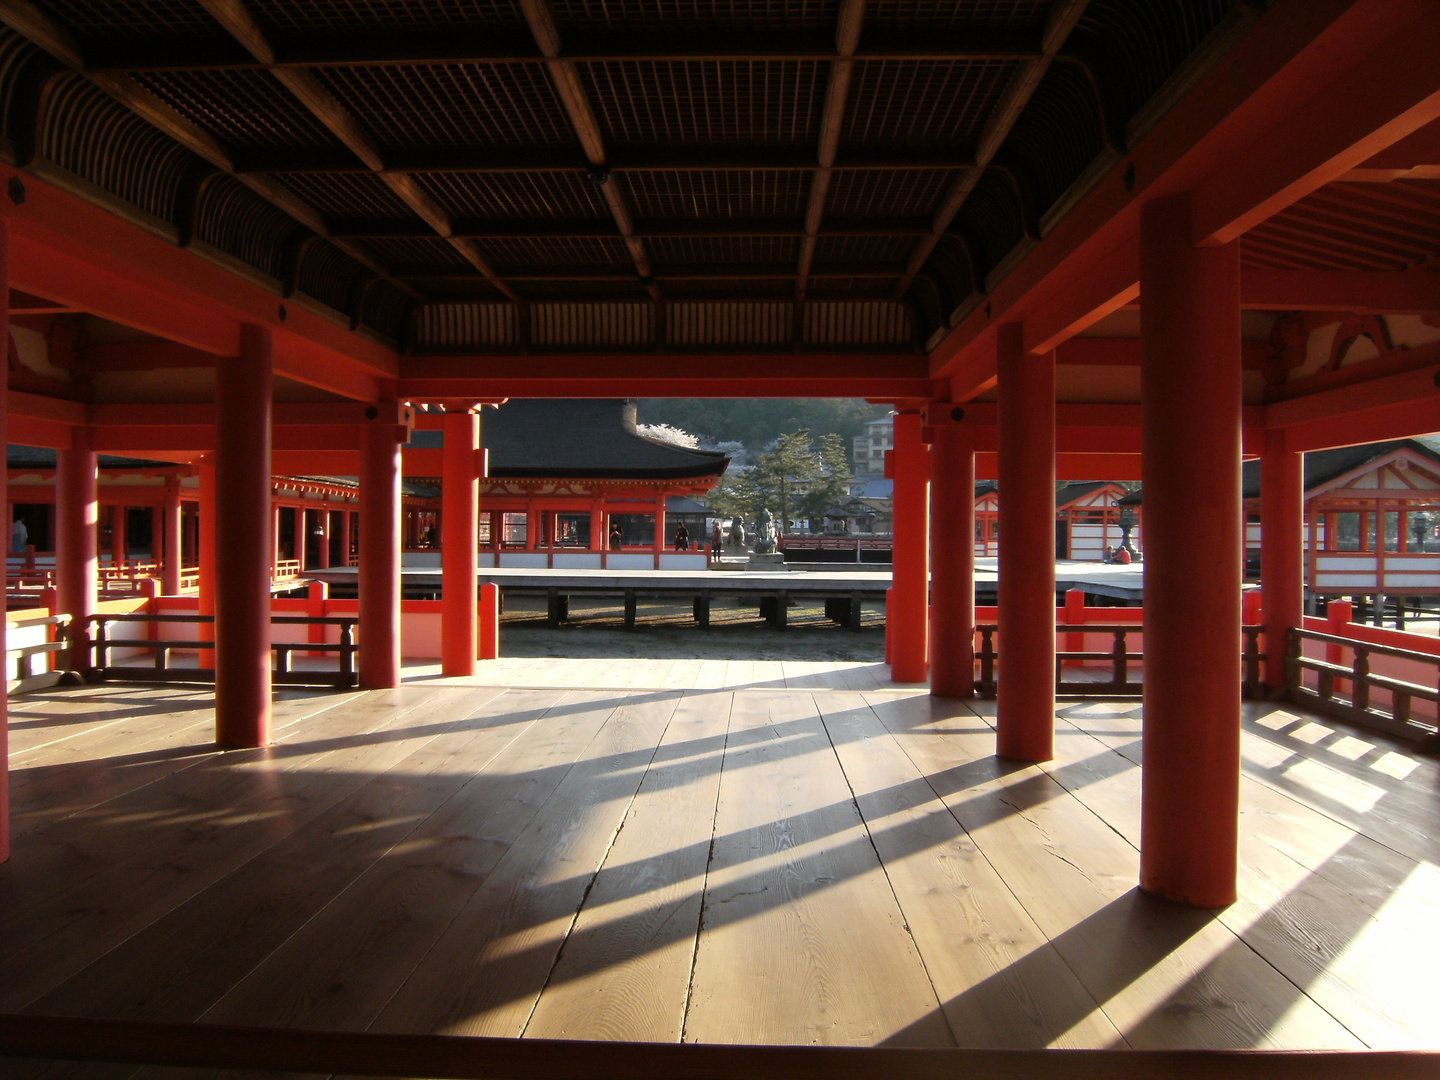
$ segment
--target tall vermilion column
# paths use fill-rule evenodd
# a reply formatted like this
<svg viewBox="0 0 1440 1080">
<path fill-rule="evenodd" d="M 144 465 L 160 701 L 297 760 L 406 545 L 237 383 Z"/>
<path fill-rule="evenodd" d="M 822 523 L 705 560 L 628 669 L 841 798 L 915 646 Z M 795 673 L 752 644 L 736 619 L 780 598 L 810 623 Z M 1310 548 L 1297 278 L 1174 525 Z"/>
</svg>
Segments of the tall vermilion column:
<svg viewBox="0 0 1440 1080">
<path fill-rule="evenodd" d="M 216 565 L 215 596 L 216 739 L 221 747 L 259 747 L 269 742 L 271 714 L 270 585 L 271 428 L 273 371 L 271 331 L 266 327 L 248 323 L 241 326 L 239 355 L 217 360 L 216 485 L 225 497 L 216 501 L 214 512 Z"/>
<path fill-rule="evenodd" d="M 1027 761 L 1046 761 L 1054 757 L 1055 695 L 1055 619 L 1056 597 L 1055 558 L 1055 355 L 1025 355 L 1021 323 L 1000 325 L 997 336 L 998 408 L 998 644 L 997 753 L 1003 757 Z"/>
<path fill-rule="evenodd" d="M 341 565 L 348 566 L 351 552 L 351 511 L 348 503 L 340 513 L 340 537 Z"/>
<path fill-rule="evenodd" d="M 180 592 L 182 572 L 181 538 L 182 526 L 182 506 L 178 484 L 166 491 L 165 502 L 162 512 L 162 523 L 164 550 L 164 560 L 162 564 L 162 592 L 167 595 L 176 595 Z"/>
<path fill-rule="evenodd" d="M 654 550 L 656 558 L 655 567 L 659 568 L 659 557 L 666 549 L 668 540 L 667 531 L 666 506 L 666 496 L 663 492 L 656 496 L 656 509 L 654 521 L 655 533 L 654 542 Z"/>
<path fill-rule="evenodd" d="M 480 440 L 479 417 L 473 411 L 448 412 L 443 419 L 442 536 L 442 675 L 463 676 L 475 674 L 478 651 L 478 611 L 477 554 L 479 491 L 477 460 Z"/>
<path fill-rule="evenodd" d="M 56 481 L 56 584 L 59 609 L 79 620 L 94 612 L 97 602 L 98 557 L 97 548 L 98 505 L 97 500 L 97 457 L 92 447 L 89 427 L 77 426 L 71 429 L 71 447 L 58 451 Z M 91 658 L 85 643 L 88 639 L 88 629 L 77 623 L 72 629 L 72 636 L 77 643 L 68 660 L 71 670 L 87 670 L 91 665 Z"/>
<path fill-rule="evenodd" d="M 292 540 L 294 552 L 294 558 L 298 565 L 298 570 L 302 572 L 308 568 L 306 556 L 307 543 L 306 510 L 303 505 L 297 505 L 294 509 L 293 519 Z"/>
<path fill-rule="evenodd" d="M 214 617 L 216 600 L 216 506 L 217 502 L 216 455 L 207 454 L 197 462 L 199 501 L 197 517 L 197 613 Z M 215 652 L 207 648 L 199 652 L 198 667 L 213 668 L 215 664 Z M 201 623 L 201 634 L 205 633 L 206 627 Z"/>
<path fill-rule="evenodd" d="M 952 697 L 972 697 L 974 686 L 974 494 L 975 476 L 973 431 L 961 423 L 935 423 L 931 451 L 930 533 L 931 587 L 929 659 L 931 694 Z M 933 409 L 962 411 L 958 407 L 938 403 Z"/>
<path fill-rule="evenodd" d="M 359 654 L 358 671 L 362 687 L 373 688 L 397 687 L 401 680 L 401 636 L 400 632 L 401 556 L 400 515 L 401 477 L 400 435 L 395 423 L 374 422 L 361 428 L 359 492 L 360 503 L 358 588 L 359 598 Z"/>
<path fill-rule="evenodd" d="M 927 651 L 929 570 L 928 563 L 928 514 L 929 450 L 922 441 L 922 419 L 918 411 L 898 412 L 894 419 L 893 486 L 893 581 L 887 619 L 891 644 L 891 678 L 897 682 L 924 682 L 927 677 Z"/>
<path fill-rule="evenodd" d="M 1265 647 L 1265 680 L 1267 689 L 1274 692 L 1286 684 L 1285 659 L 1288 629 L 1302 626 L 1304 603 L 1304 509 L 1303 454 L 1286 450 L 1285 433 L 1282 429 L 1268 430 L 1261 460 L 1261 584 Z"/>
<path fill-rule="evenodd" d="M 1193 245 L 1189 195 L 1154 200 L 1142 208 L 1140 246 L 1142 354 L 1141 375 L 1142 467 L 1144 510 L 1145 662 L 1140 885 L 1160 897 L 1211 908 L 1235 901 L 1240 760 L 1240 685 L 1242 552 L 1240 298 L 1238 244 L 1200 248 Z"/>
<path fill-rule="evenodd" d="M 330 564 L 330 512 L 327 504 L 316 509 L 317 533 L 317 548 L 315 569 L 328 569 Z"/>
<path fill-rule="evenodd" d="M 8 690 L 0 683 L 0 863 L 9 859 L 10 851 L 9 793 L 8 788 Z M 0 215 L 0 291 L 0 295 L 9 296 L 9 245 L 8 220 Z M 8 435 L 8 363 L 0 371 L 0 446 L 6 446 Z M 0 314 L 0 342 L 8 343 L 10 339 L 8 309 L 8 302 Z M 0 476 L 0 505 L 8 505 L 8 472 Z M 6 624 L 4 619 L 0 617 L 0 657 L 4 657 Z"/>
</svg>

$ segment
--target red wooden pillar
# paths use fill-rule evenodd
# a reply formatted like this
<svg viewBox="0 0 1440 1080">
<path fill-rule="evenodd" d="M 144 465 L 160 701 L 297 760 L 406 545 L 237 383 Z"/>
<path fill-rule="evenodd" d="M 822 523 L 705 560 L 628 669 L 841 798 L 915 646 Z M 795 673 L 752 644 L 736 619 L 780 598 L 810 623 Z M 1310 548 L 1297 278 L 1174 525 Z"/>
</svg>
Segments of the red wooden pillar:
<svg viewBox="0 0 1440 1080">
<path fill-rule="evenodd" d="M 125 561 L 127 552 L 126 537 L 126 528 L 128 515 L 126 506 L 117 504 L 110 507 L 111 534 L 111 565 L 117 569 Z"/>
<path fill-rule="evenodd" d="M 480 437 L 478 416 L 474 411 L 448 412 L 443 419 L 442 538 L 442 675 L 463 676 L 475 674 L 478 649 L 477 603 L 478 599 L 476 538 L 478 534 L 479 482 L 476 468 Z"/>
<path fill-rule="evenodd" d="M 348 567 L 352 548 L 351 531 L 351 512 L 347 504 L 340 514 L 340 533 L 341 565 Z"/>
<path fill-rule="evenodd" d="M 1304 606 L 1304 529 L 1303 454 L 1286 450 L 1284 430 L 1274 429 L 1266 432 L 1266 441 L 1261 460 L 1261 573 L 1262 609 L 1265 638 L 1265 681 L 1269 691 L 1277 690 L 1286 683 L 1285 659 L 1288 629 L 1302 625 Z"/>
<path fill-rule="evenodd" d="M 361 557 L 358 572 L 359 612 L 359 657 L 358 668 L 361 685 L 370 689 L 399 686 L 401 679 L 400 601 L 401 597 L 401 470 L 399 429 L 392 423 L 372 423 L 362 428 L 360 440 L 360 512 L 359 533 Z"/>
<path fill-rule="evenodd" d="M 306 560 L 306 511 L 303 504 L 297 504 L 294 509 L 294 515 L 292 525 L 294 558 L 298 565 L 298 570 L 302 572 L 307 569 Z"/>
<path fill-rule="evenodd" d="M 1054 756 L 1055 694 L 1056 537 L 1055 532 L 1055 355 L 1025 355 L 1021 323 L 1007 323 L 997 329 L 999 550 L 998 555 L 998 638 L 997 753 L 1003 757 L 1028 761 L 1047 761 Z"/>
<path fill-rule="evenodd" d="M 930 509 L 931 589 L 930 622 L 930 682 L 932 695 L 969 698 L 974 692 L 974 431 L 957 422 L 938 422 L 933 427 Z M 960 412 L 959 408 L 940 402 L 932 409 Z"/>
<path fill-rule="evenodd" d="M 330 512 L 328 504 L 324 504 L 316 510 L 317 516 L 317 551 L 315 569 L 328 569 L 330 565 Z"/>
<path fill-rule="evenodd" d="M 77 426 L 71 429 L 71 448 L 58 450 L 56 481 L 56 579 L 59 610 L 72 616 L 77 622 L 71 629 L 76 644 L 67 662 L 71 670 L 86 670 L 92 665 L 86 644 L 89 637 L 88 628 L 78 622 L 93 613 L 97 602 L 98 559 L 96 526 L 98 521 L 97 485 L 97 459 L 92 447 L 89 427 Z"/>
<path fill-rule="evenodd" d="M 1160 897 L 1207 907 L 1223 906 L 1235 901 L 1240 750 L 1241 559 L 1242 555 L 1240 302 L 1238 244 L 1200 248 L 1193 246 L 1189 195 L 1154 200 L 1142 209 L 1140 244 L 1142 354 L 1141 401 L 1145 547 L 1145 664 L 1140 885 Z M 1203 512 L 1196 512 L 1195 492 L 1206 492 Z"/>
<path fill-rule="evenodd" d="M 214 515 L 217 574 L 215 589 L 216 742 L 221 747 L 259 747 L 269 742 L 271 713 L 270 586 L 271 427 L 273 371 L 271 330 L 253 323 L 242 325 L 239 356 L 218 358 L 216 374 L 216 489 L 226 495 L 216 501 Z"/>
<path fill-rule="evenodd" d="M 208 453 L 198 463 L 199 501 L 197 517 L 197 613 L 214 617 L 216 588 L 216 505 L 217 501 L 216 478 L 216 456 Z M 216 653 L 211 649 L 200 650 L 198 666 L 202 668 L 214 668 Z M 213 633 L 213 628 L 200 624 L 201 637 Z"/>
<path fill-rule="evenodd" d="M 591 530 L 589 550 L 604 552 L 608 547 L 608 538 L 606 534 L 605 517 L 601 504 L 598 500 L 592 503 L 590 514 Z"/>
<path fill-rule="evenodd" d="M 667 544 L 666 495 L 662 490 L 656 497 L 656 509 L 654 518 L 655 528 L 655 538 L 654 551 L 656 559 L 655 565 L 658 570 L 660 564 L 659 557 L 666 549 Z"/>
<path fill-rule="evenodd" d="M 181 552 L 182 508 L 178 484 L 167 490 L 165 504 L 162 513 L 162 529 L 164 540 L 164 560 L 162 564 L 162 592 L 167 595 L 176 595 L 180 592 L 182 564 Z"/>
<path fill-rule="evenodd" d="M 894 419 L 893 556 L 893 585 L 886 625 L 890 627 L 892 679 L 897 682 L 924 682 L 927 676 L 928 584 L 928 509 L 929 451 L 921 440 L 922 419 L 918 411 L 899 412 Z"/>
<path fill-rule="evenodd" d="M 8 788 L 8 692 L 4 684 L 0 682 L 0 863 L 9 859 L 10 851 L 9 793 Z M 9 274 L 8 221 L 0 216 L 0 295 L 9 296 Z M 7 446 L 8 428 L 8 363 L 0 373 L 0 447 Z M 0 340 L 8 344 L 10 340 L 8 302 L 0 313 Z M 8 471 L 0 471 L 0 504 L 8 504 Z M 0 617 L 0 659 L 5 659 L 5 640 L 6 622 Z M 12 507 L 10 519 L 14 521 Z"/>
<path fill-rule="evenodd" d="M 272 495 L 271 518 L 271 531 L 272 545 L 271 568 L 272 578 L 278 575 L 278 565 L 281 560 L 281 507 L 274 503 Z"/>
</svg>

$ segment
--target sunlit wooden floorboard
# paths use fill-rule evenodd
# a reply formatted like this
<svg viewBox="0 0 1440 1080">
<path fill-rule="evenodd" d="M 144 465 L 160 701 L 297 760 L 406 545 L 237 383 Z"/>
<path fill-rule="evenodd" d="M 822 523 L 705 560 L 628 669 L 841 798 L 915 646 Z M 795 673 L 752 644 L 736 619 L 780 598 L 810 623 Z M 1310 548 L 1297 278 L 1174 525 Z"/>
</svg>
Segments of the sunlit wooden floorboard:
<svg viewBox="0 0 1440 1080">
<path fill-rule="evenodd" d="M 203 691 L 106 686 L 47 692 L 15 700 L 11 718 L 14 855 L 0 875 L 0 1009 L 62 1014 L 324 1028 L 616 1039 L 1028 1047 L 1433 1047 L 1439 1039 L 1440 768 L 1399 744 L 1280 705 L 1246 706 L 1240 902 L 1215 914 L 1156 902 L 1138 893 L 1140 703 L 1062 703 L 1055 761 L 1028 767 L 993 757 L 993 704 L 948 702 L 888 682 L 877 665 L 780 661 L 635 661 L 600 664 L 533 659 L 465 681 L 422 676 L 396 692 L 286 693 L 277 702 L 274 746 L 219 754 L 208 744 L 210 699 Z M 132 1069 L 2 1063 L 4 1076 L 133 1076 Z"/>
</svg>

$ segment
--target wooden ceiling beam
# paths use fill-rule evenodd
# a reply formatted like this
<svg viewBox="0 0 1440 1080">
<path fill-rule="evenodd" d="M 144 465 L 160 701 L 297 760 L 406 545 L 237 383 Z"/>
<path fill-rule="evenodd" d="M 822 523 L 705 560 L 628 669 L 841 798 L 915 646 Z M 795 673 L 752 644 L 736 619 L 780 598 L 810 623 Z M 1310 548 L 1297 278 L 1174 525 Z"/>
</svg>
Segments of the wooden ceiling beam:
<svg viewBox="0 0 1440 1080">
<path fill-rule="evenodd" d="M 549 75 L 589 163 L 591 179 L 596 183 L 623 239 L 641 282 L 654 301 L 659 302 L 661 293 L 654 281 L 650 259 L 643 240 L 634 234 L 633 220 L 607 162 L 605 148 L 599 126 L 581 83 L 578 68 L 574 61 L 561 58 L 561 39 L 548 4 L 543 0 L 518 0 L 538 49 L 545 57 Z"/>
<path fill-rule="evenodd" d="M 1042 55 L 1023 63 L 984 125 L 976 151 L 976 165 L 960 173 L 935 214 L 932 234 L 919 242 L 912 253 L 906 273 L 896 285 L 896 299 L 903 296 L 978 182 L 985 169 L 998 151 L 1088 4 L 1088 0 L 1053 0 L 1042 37 Z"/>
<path fill-rule="evenodd" d="M 96 43 L 85 51 L 88 70 L 121 72 L 422 65 L 546 63 L 552 58 L 538 48 L 533 34 L 495 28 L 448 27 L 430 29 L 328 30 L 322 34 L 287 31 L 268 35 L 274 51 L 267 60 L 228 42 Z M 720 29 L 697 32 L 670 30 L 662 33 L 589 31 L 571 34 L 553 58 L 574 63 L 701 61 L 828 61 L 843 55 L 833 34 L 826 31 Z M 1038 59 L 1042 54 L 1041 37 L 1033 32 L 926 29 L 916 30 L 871 30 L 850 54 L 857 60 L 949 61 Z"/>
<path fill-rule="evenodd" d="M 792 323 L 792 335 L 797 344 L 803 339 L 804 327 L 803 305 L 806 296 L 808 279 L 814 256 L 840 138 L 854 65 L 853 56 L 859 42 L 863 23 L 865 0 L 841 0 L 835 32 L 836 57 L 831 63 L 820 127 L 816 160 L 818 167 L 811 178 L 805 217 L 805 229 L 797 262 L 795 296 L 797 305 Z"/>
<path fill-rule="evenodd" d="M 450 239 L 451 230 L 448 214 L 423 192 L 406 173 L 385 172 L 385 162 L 378 146 L 348 112 L 309 71 L 295 68 L 271 68 L 272 75 L 303 107 L 343 143 L 370 171 L 381 172 L 386 183 L 407 206 L 442 238 Z M 199 0 L 207 12 L 261 64 L 273 64 L 275 51 L 242 0 Z M 512 289 L 495 275 L 493 269 L 471 242 L 461 240 L 451 243 L 478 271 L 511 300 L 518 300 Z"/>
</svg>

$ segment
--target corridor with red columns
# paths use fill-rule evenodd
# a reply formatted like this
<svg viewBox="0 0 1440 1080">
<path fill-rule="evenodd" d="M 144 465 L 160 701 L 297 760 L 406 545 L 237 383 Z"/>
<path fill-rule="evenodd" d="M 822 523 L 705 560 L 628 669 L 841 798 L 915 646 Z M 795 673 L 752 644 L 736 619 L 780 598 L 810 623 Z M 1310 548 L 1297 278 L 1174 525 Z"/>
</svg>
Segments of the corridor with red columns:
<svg viewBox="0 0 1440 1080">
<path fill-rule="evenodd" d="M 96 606 L 97 453 L 192 463 L 201 475 L 200 609 L 215 616 L 215 743 L 254 748 L 271 740 L 271 476 L 358 476 L 359 675 L 363 688 L 400 684 L 401 476 L 443 479 L 444 674 L 472 676 L 477 668 L 476 538 L 484 403 L 554 397 L 860 397 L 894 404 L 894 562 L 888 642 L 892 679 L 961 699 L 975 693 L 974 482 L 997 477 L 1001 492 L 997 755 L 1022 763 L 1055 756 L 1055 481 L 1144 481 L 1144 755 L 1139 885 L 1150 895 L 1210 909 L 1235 901 L 1241 722 L 1242 457 L 1261 459 L 1264 683 L 1285 684 L 1286 632 L 1303 622 L 1302 453 L 1440 430 L 1440 12 L 1423 0 L 1291 0 L 1158 6 L 1136 0 L 903 5 L 884 0 L 777 1 L 665 21 L 634 5 L 603 19 L 586 5 L 531 0 L 412 25 L 394 10 L 220 2 L 136 5 L 130 14 L 58 1 L 0 3 L 0 273 L 8 298 L 7 442 L 56 449 L 57 586 L 60 610 L 83 616 Z M 416 424 L 442 426 L 442 453 L 406 453 Z M 1382 336 L 1338 337 L 1357 315 L 1386 319 Z"/>
</svg>

